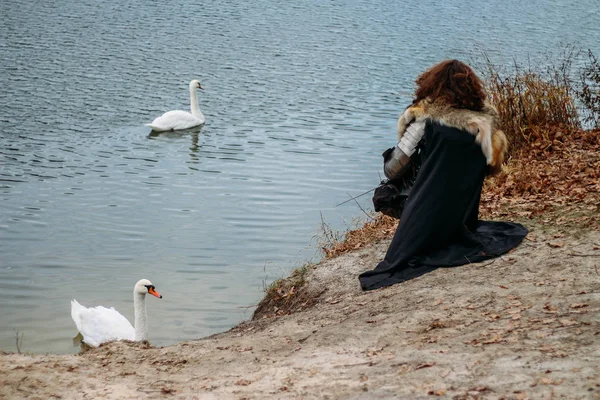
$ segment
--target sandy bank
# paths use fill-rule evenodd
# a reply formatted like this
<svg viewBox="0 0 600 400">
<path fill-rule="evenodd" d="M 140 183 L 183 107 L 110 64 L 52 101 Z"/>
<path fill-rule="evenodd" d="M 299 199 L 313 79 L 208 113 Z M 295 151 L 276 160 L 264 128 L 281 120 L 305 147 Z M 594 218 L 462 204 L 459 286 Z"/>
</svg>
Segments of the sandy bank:
<svg viewBox="0 0 600 400">
<path fill-rule="evenodd" d="M 291 315 L 246 322 L 227 332 L 203 339 L 162 348 L 130 343 L 112 343 L 80 355 L 37 355 L 1 354 L 0 359 L 0 397 L 8 399 L 154 398 L 193 399 L 266 399 L 429 398 L 433 396 L 448 398 L 548 399 L 553 398 L 585 399 L 600 398 L 600 233 L 591 231 L 578 237 L 543 234 L 534 229 L 527 240 L 514 252 L 494 261 L 449 269 L 442 269 L 394 287 L 365 293 L 359 289 L 356 274 L 370 268 L 382 257 L 387 245 L 384 241 L 321 263 L 308 273 L 306 290 L 319 296 L 314 306 Z"/>
</svg>

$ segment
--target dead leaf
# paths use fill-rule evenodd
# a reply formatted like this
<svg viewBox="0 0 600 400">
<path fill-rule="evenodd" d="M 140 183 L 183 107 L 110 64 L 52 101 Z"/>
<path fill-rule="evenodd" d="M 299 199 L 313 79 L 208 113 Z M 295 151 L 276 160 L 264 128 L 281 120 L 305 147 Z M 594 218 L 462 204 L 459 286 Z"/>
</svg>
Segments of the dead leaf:
<svg viewBox="0 0 600 400">
<path fill-rule="evenodd" d="M 242 386 L 247 386 L 251 384 L 252 382 L 252 381 L 245 379 L 241 379 L 237 381 L 236 380 L 235 385 Z"/>
<path fill-rule="evenodd" d="M 513 397 L 517 400 L 527 400 L 531 398 L 525 393 L 523 392 L 522 392 L 517 391 L 512 393 L 515 393 L 515 397 Z"/>
<path fill-rule="evenodd" d="M 424 363 L 419 365 L 414 369 L 417 370 L 434 366 L 437 364 L 434 362 L 430 362 L 432 363 Z"/>
<path fill-rule="evenodd" d="M 429 331 L 435 329 L 441 329 L 446 327 L 446 326 L 445 322 L 437 320 L 438 321 L 433 321 L 426 330 L 427 331 Z"/>
<path fill-rule="evenodd" d="M 379 348 L 377 348 L 367 349 L 366 353 L 368 357 L 371 357 L 380 353 L 383 349 L 383 347 Z"/>
<path fill-rule="evenodd" d="M 563 319 L 559 319 L 559 323 L 560 323 L 564 326 L 571 326 L 578 325 L 578 322 L 574 320 L 570 319 L 564 318 Z"/>
<path fill-rule="evenodd" d="M 580 308 L 586 307 L 589 305 L 586 303 L 573 303 L 575 304 L 571 304 L 570 307 L 571 308 L 575 309 Z"/>
<path fill-rule="evenodd" d="M 546 309 L 545 313 L 557 313 L 558 311 L 557 307 L 556 307 L 549 303 L 546 303 L 543 308 L 544 308 L 545 311 Z"/>
<path fill-rule="evenodd" d="M 546 385 L 557 385 L 561 384 L 564 380 L 565 379 L 559 379 L 553 380 L 547 377 L 545 377 L 540 380 L 540 382 L 541 384 Z"/>
<path fill-rule="evenodd" d="M 560 241 L 556 242 L 548 242 L 547 245 L 553 248 L 562 248 L 565 244 L 564 242 Z"/>
<path fill-rule="evenodd" d="M 428 395 L 437 396 L 444 396 L 446 392 L 442 389 L 436 391 L 432 390 L 428 391 L 427 393 Z"/>
<path fill-rule="evenodd" d="M 505 342 L 507 341 L 503 339 L 497 334 L 495 334 L 489 339 L 481 342 L 484 344 L 492 344 Z"/>
</svg>

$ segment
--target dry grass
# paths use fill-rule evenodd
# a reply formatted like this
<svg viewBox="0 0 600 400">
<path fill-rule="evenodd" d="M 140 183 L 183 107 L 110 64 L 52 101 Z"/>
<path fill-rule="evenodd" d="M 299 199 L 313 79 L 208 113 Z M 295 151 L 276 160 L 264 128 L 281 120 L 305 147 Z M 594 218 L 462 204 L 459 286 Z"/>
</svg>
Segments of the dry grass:
<svg viewBox="0 0 600 400">
<path fill-rule="evenodd" d="M 526 148 L 530 144 L 549 140 L 548 132 L 559 127 L 564 134 L 580 130 L 583 122 L 589 128 L 600 128 L 600 65 L 590 49 L 585 53 L 572 46 L 568 46 L 554 59 L 558 60 L 543 69 L 519 65 L 515 60 L 511 71 L 507 72 L 502 68 L 493 63 L 489 56 L 484 52 L 484 79 L 490 102 L 498 109 L 500 127 L 507 135 L 514 151 Z M 573 71 L 574 60 L 579 66 L 579 70 Z"/>
<path fill-rule="evenodd" d="M 582 118 L 585 123 L 597 129 L 600 129 L 600 64 L 590 49 L 587 50 L 587 59 L 579 72 L 579 81 L 576 90 L 577 96 L 583 107 L 582 113 Z"/>
<path fill-rule="evenodd" d="M 531 68 L 524 69 L 515 63 L 513 74 L 503 74 L 486 55 L 486 66 L 487 70 L 485 82 L 490 101 L 498 110 L 500 127 L 507 135 L 512 145 L 518 149 L 541 138 L 546 139 L 545 132 L 548 127 L 560 126 L 567 131 L 580 128 L 579 117 L 573 94 L 573 89 L 569 83 L 568 68 L 569 62 L 564 62 L 560 65 L 549 69 L 545 74 L 535 71 Z"/>
<path fill-rule="evenodd" d="M 336 239 L 322 242 L 320 247 L 326 259 L 333 258 L 350 251 L 356 250 L 366 245 L 392 236 L 398 224 L 398 220 L 378 213 L 373 219 L 368 221 L 362 226 L 356 229 L 348 231 L 341 239 Z"/>
<path fill-rule="evenodd" d="M 307 264 L 295 270 L 289 277 L 276 280 L 266 288 L 264 297 L 258 305 L 251 319 L 259 319 L 285 315 L 305 309 L 315 304 L 317 296 L 309 294 L 305 289 L 305 276 L 314 265 Z M 350 251 L 358 249 L 369 244 L 392 236 L 396 228 L 398 220 L 379 214 L 357 229 L 348 231 L 345 235 L 335 231 L 323 219 L 321 225 L 321 232 L 316 236 L 325 259 L 333 258 Z"/>
<path fill-rule="evenodd" d="M 253 314 L 252 319 L 257 319 L 275 316 L 285 315 L 312 305 L 314 299 L 307 295 L 302 289 L 304 286 L 306 274 L 314 265 L 308 263 L 298 268 L 288 277 L 273 281 L 265 291 L 265 295 L 258 305 Z"/>
</svg>

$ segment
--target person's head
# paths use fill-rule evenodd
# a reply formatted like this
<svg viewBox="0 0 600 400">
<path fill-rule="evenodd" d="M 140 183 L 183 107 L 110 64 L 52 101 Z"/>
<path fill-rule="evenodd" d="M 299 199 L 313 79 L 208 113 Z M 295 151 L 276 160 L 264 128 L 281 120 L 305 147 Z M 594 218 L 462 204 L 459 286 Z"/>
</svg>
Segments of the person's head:
<svg viewBox="0 0 600 400">
<path fill-rule="evenodd" d="M 433 66 L 420 75 L 416 80 L 417 88 L 415 95 L 415 103 L 427 98 L 433 101 L 440 99 L 450 106 L 456 108 L 464 108 L 478 111 L 483 108 L 486 96 L 482 81 L 469 66 L 457 60 L 446 60 Z"/>
</svg>

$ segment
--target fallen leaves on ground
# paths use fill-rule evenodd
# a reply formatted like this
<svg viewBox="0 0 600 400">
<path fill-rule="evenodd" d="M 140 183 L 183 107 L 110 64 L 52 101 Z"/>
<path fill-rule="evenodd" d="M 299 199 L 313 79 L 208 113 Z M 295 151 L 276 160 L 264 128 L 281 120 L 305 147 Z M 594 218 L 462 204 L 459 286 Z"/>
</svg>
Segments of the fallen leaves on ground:
<svg viewBox="0 0 600 400">
<path fill-rule="evenodd" d="M 543 131 L 543 137 L 515 152 L 510 158 L 503 173 L 486 181 L 481 202 L 481 214 L 487 218 L 514 218 L 525 219 L 538 218 L 556 225 L 587 227 L 597 230 L 600 220 L 600 130 L 566 130 L 560 127 L 531 128 Z M 564 243 L 557 241 L 550 247 L 562 247 Z"/>
</svg>

